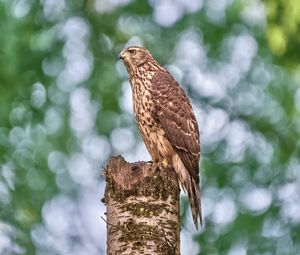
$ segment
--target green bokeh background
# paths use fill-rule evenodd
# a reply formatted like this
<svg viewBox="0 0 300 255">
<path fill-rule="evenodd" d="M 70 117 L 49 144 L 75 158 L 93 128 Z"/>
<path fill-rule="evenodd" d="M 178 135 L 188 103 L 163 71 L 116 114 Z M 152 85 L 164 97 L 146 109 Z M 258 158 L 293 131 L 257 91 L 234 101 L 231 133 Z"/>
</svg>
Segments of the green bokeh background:
<svg viewBox="0 0 300 255">
<path fill-rule="evenodd" d="M 300 71 L 299 67 L 300 49 L 300 2 L 296 0 L 256 0 L 150 1 L 110 0 L 63 1 L 55 0 L 0 0 L 0 254 L 105 254 L 105 223 L 101 218 L 106 210 L 100 201 L 104 188 L 104 181 L 99 172 L 111 155 L 122 154 L 129 160 L 147 160 L 149 156 L 145 152 L 131 112 L 131 97 L 127 74 L 117 55 L 126 44 L 141 44 L 148 48 L 155 58 L 171 72 L 181 84 L 191 99 L 200 125 L 202 153 L 201 166 L 204 225 L 200 233 L 194 230 L 186 198 L 182 198 L 182 254 L 238 255 L 249 254 L 300 255 L 300 139 Z"/>
</svg>

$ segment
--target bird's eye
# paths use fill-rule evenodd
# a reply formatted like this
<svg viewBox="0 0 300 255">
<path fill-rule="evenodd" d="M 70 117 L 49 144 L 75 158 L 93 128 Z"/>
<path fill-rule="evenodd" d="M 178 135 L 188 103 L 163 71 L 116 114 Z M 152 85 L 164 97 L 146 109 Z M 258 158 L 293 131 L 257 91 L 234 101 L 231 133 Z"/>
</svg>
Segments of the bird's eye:
<svg viewBox="0 0 300 255">
<path fill-rule="evenodd" d="M 136 54 L 136 50 L 131 50 L 129 51 L 131 55 L 135 55 Z"/>
</svg>

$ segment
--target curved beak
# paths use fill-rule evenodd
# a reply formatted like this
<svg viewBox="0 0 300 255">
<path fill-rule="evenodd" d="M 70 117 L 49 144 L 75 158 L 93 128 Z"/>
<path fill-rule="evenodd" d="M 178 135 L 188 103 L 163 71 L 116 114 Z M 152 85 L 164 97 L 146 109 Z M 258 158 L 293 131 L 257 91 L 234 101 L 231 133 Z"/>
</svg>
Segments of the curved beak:
<svg viewBox="0 0 300 255">
<path fill-rule="evenodd" d="M 124 59 L 124 52 L 123 51 L 118 55 L 119 59 Z"/>
</svg>

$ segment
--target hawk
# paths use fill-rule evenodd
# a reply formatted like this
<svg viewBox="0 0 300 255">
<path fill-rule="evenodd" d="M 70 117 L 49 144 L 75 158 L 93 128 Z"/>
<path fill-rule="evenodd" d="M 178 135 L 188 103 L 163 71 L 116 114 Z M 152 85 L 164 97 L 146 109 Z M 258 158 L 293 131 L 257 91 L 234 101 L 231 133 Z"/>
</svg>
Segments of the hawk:
<svg viewBox="0 0 300 255">
<path fill-rule="evenodd" d="M 198 228 L 198 219 L 202 225 L 199 176 L 199 164 L 200 152 L 199 131 L 198 126 L 190 101 L 183 90 L 176 81 L 171 74 L 158 64 L 147 49 L 137 46 L 133 46 L 124 49 L 119 56 L 123 61 L 128 72 L 132 90 L 134 114 L 137 122 L 138 127 L 147 149 L 151 156 L 153 162 L 159 163 L 165 166 L 171 164 L 175 170 L 182 188 L 188 193 L 189 201 L 191 206 L 193 218 L 196 228 Z"/>
</svg>

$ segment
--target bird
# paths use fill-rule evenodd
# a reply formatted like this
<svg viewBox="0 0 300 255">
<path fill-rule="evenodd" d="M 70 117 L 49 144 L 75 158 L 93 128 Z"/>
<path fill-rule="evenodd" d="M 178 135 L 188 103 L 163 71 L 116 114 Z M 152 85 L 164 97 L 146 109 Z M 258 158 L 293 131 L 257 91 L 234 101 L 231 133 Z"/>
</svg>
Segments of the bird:
<svg viewBox="0 0 300 255">
<path fill-rule="evenodd" d="M 153 162 L 158 163 L 164 167 L 171 165 L 177 174 L 178 180 L 183 190 L 187 192 L 192 213 L 193 221 L 198 230 L 198 224 L 202 225 L 202 216 L 200 194 L 200 178 L 199 174 L 200 146 L 200 137 L 198 124 L 190 101 L 186 94 L 171 74 L 154 59 L 149 51 L 145 48 L 137 46 L 131 46 L 123 49 L 119 55 L 127 70 L 132 91 L 133 106 L 133 110 L 137 125 L 147 149 Z"/>
</svg>

